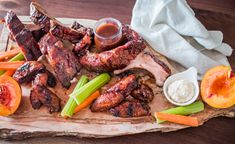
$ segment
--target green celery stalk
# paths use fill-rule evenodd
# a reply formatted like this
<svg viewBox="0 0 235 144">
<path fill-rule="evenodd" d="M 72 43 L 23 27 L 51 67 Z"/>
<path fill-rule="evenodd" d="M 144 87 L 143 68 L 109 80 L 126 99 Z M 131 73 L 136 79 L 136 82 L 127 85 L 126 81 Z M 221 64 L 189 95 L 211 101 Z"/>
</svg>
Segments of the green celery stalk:
<svg viewBox="0 0 235 144">
<path fill-rule="evenodd" d="M 71 92 L 70 97 L 74 99 L 75 100 L 77 105 L 79 105 L 83 102 L 92 94 L 97 90 L 101 88 L 104 85 L 110 80 L 110 77 L 108 73 L 104 73 L 102 74 L 101 74 L 93 79 L 83 86 L 77 90 L 75 90 L 72 94 Z M 76 107 L 74 107 L 70 109 L 72 110 L 70 111 L 73 111 L 73 113 Z"/>
<path fill-rule="evenodd" d="M 71 117 L 73 115 L 74 111 L 75 107 L 76 109 L 77 104 L 71 96 L 68 100 L 61 113 L 61 116 L 66 117 L 64 116 Z M 88 77 L 84 75 L 82 75 L 78 82 L 73 91 L 75 91 L 82 87 L 84 85 L 89 81 Z"/>
<path fill-rule="evenodd" d="M 164 113 L 173 114 L 184 115 L 188 115 L 192 114 L 197 113 L 204 110 L 204 106 L 203 102 L 199 101 L 195 102 L 191 104 L 186 106 L 182 106 L 168 109 L 160 112 Z M 161 120 L 156 117 L 156 114 L 155 116 L 157 120 L 157 123 L 161 123 L 166 121 L 165 120 Z"/>
<path fill-rule="evenodd" d="M 25 59 L 22 53 L 21 52 L 9 60 L 9 62 L 17 61 L 21 61 Z M 5 73 L 5 70 L 0 70 L 0 76 Z"/>
<path fill-rule="evenodd" d="M 83 101 L 97 90 L 107 83 L 110 79 L 110 77 L 108 73 L 105 73 L 101 74 L 95 78 L 90 81 L 82 87 L 79 89 L 75 91 L 71 94 L 70 95 L 71 98 L 72 96 L 78 105 L 82 103 Z"/>
</svg>

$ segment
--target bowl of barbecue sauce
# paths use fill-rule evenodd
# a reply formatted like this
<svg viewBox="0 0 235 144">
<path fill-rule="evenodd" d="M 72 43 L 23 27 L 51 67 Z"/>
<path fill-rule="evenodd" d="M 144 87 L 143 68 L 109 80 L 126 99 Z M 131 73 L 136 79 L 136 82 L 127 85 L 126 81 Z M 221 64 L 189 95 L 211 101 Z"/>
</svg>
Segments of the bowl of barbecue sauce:
<svg viewBox="0 0 235 144">
<path fill-rule="evenodd" d="M 99 51 L 103 51 L 111 49 L 116 47 L 120 44 L 122 37 L 122 26 L 121 22 L 116 19 L 112 18 L 102 18 L 104 19 L 100 19 L 95 25 L 95 32 L 94 30 L 95 35 L 95 39 L 96 49 Z"/>
</svg>

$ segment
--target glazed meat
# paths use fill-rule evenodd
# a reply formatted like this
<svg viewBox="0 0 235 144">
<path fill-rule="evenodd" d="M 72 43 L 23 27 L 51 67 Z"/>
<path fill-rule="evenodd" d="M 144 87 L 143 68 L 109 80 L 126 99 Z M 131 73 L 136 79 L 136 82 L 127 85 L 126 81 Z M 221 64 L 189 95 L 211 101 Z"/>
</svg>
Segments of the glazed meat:
<svg viewBox="0 0 235 144">
<path fill-rule="evenodd" d="M 143 50 L 144 50 L 145 46 L 143 39 L 135 32 L 126 26 L 123 26 L 123 32 L 124 40 L 128 42 L 127 43 L 114 49 L 107 51 L 106 51 L 99 53 L 93 53 L 87 52 L 87 54 L 80 58 L 80 62 L 83 66 L 89 70 L 92 70 L 98 72 L 112 72 L 112 71 L 117 69 L 121 69 L 127 66 L 130 62 L 132 60 Z"/>
<path fill-rule="evenodd" d="M 28 61 L 26 62 L 22 65 L 22 66 L 17 69 L 13 76 L 13 77 L 18 83 L 23 84 L 21 83 L 26 83 L 32 81 L 38 73 L 44 73 L 46 70 L 45 66 L 41 63 L 37 61 Z"/>
<path fill-rule="evenodd" d="M 68 88 L 69 88 L 71 84 L 70 82 L 74 77 L 80 69 L 81 67 L 75 55 L 70 50 L 65 48 L 62 42 L 52 35 L 51 34 L 47 34 L 40 40 L 39 44 L 41 52 L 47 57 L 48 61 L 53 68 L 56 75 L 58 79 L 61 83 L 63 87 Z"/>
<path fill-rule="evenodd" d="M 26 24 L 25 27 L 30 30 L 34 38 L 38 43 L 39 41 L 46 33 L 44 30 L 43 32 L 43 30 L 39 25 L 31 24 Z"/>
<path fill-rule="evenodd" d="M 164 82 L 165 81 L 167 77 L 171 75 L 171 71 L 169 67 L 162 61 L 154 55 L 149 52 L 146 52 L 144 51 L 140 53 L 134 60 L 130 61 L 130 64 L 123 69 L 119 70 L 115 70 L 114 72 L 115 74 L 119 74 L 125 71 L 136 68 L 144 69 L 148 71 L 155 77 L 156 83 L 159 86 L 163 86 Z"/>
<path fill-rule="evenodd" d="M 38 109 L 43 105 L 47 107 L 50 113 L 57 112 L 61 111 L 60 110 L 60 99 L 52 92 L 45 86 L 43 85 L 34 85 L 30 93 L 30 101 L 34 109 Z"/>
<path fill-rule="evenodd" d="M 152 101 L 154 96 L 153 92 L 151 88 L 144 84 L 140 84 L 142 85 L 139 85 L 136 89 L 131 92 L 131 96 L 134 97 L 134 98 L 144 102 L 148 103 Z"/>
<path fill-rule="evenodd" d="M 42 85 L 46 86 L 47 85 L 51 87 L 55 87 L 56 85 L 56 80 L 54 76 L 50 71 L 47 70 L 43 73 L 38 73 L 35 78 L 33 82 L 33 85 Z"/>
<path fill-rule="evenodd" d="M 137 117 L 150 115 L 150 107 L 145 103 L 141 102 L 137 100 L 127 101 L 128 100 L 122 102 L 122 103 L 115 107 L 110 109 L 110 113 L 115 116 L 118 117 L 128 118 L 129 117 Z"/>
<path fill-rule="evenodd" d="M 130 75 L 122 79 L 114 85 L 112 86 L 107 90 L 100 96 L 97 98 L 91 106 L 91 111 L 94 112 L 106 111 L 113 107 L 114 107 L 121 103 L 131 92 L 131 91 L 137 87 L 137 79 L 135 75 Z"/>
<path fill-rule="evenodd" d="M 50 29 L 50 20 L 53 19 L 49 16 L 48 15 L 45 9 L 42 8 L 41 5 L 36 2 L 31 2 L 30 7 L 30 18 L 32 21 L 33 22 L 37 25 L 39 25 L 45 33 L 48 33 Z"/>
<path fill-rule="evenodd" d="M 11 34 L 18 45 L 21 49 L 27 61 L 37 60 L 41 55 L 41 53 L 39 49 L 39 47 L 30 30 L 27 29 L 24 25 L 19 19 L 14 12 L 10 11 L 9 11 L 6 16 L 5 19 L 7 26 Z"/>
<path fill-rule="evenodd" d="M 86 34 L 86 30 L 82 31 L 78 31 L 68 27 L 63 26 L 57 22 L 55 21 L 50 21 L 51 26 L 50 33 L 55 36 L 61 39 L 68 40 L 73 43 L 78 43 L 84 36 Z"/>
</svg>

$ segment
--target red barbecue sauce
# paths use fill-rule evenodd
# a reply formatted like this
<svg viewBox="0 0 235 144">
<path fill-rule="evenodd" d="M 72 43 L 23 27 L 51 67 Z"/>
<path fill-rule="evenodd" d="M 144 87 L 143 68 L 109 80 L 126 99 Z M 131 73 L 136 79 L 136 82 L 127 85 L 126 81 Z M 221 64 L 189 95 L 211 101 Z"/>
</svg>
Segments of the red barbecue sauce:
<svg viewBox="0 0 235 144">
<path fill-rule="evenodd" d="M 115 47 L 118 46 L 119 43 L 121 39 L 122 35 L 118 35 L 119 31 L 118 26 L 112 23 L 106 23 L 101 25 L 96 29 L 96 33 L 100 36 L 95 36 L 95 43 L 98 50 L 101 51 L 107 50 Z"/>
</svg>

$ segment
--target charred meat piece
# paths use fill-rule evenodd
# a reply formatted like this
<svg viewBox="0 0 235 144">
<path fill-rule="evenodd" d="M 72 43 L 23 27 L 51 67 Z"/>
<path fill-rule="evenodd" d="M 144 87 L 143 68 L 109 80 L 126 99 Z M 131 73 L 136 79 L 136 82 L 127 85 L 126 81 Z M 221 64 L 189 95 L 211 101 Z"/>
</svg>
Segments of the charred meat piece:
<svg viewBox="0 0 235 144">
<path fill-rule="evenodd" d="M 43 85 L 34 85 L 30 93 L 30 101 L 34 109 L 38 109 L 43 105 L 47 107 L 50 113 L 57 112 L 61 111 L 60 110 L 60 99 L 52 92 L 46 87 Z"/>
<path fill-rule="evenodd" d="M 135 59 L 135 58 L 141 51 L 145 49 L 145 45 L 143 39 L 135 32 L 129 28 L 126 28 L 125 31 L 129 31 L 125 33 L 127 33 L 133 34 L 131 35 L 133 36 L 126 36 L 127 43 L 126 43 L 123 45 L 111 50 L 102 52 L 100 53 L 93 53 L 87 52 L 87 54 L 80 58 L 80 62 L 83 66 L 89 70 L 92 70 L 98 72 L 111 72 L 114 70 L 121 69 L 125 67 L 129 64 L 131 60 Z"/>
<path fill-rule="evenodd" d="M 45 54 L 49 62 L 53 68 L 56 75 L 58 79 L 61 83 L 63 87 L 68 88 L 69 88 L 71 84 L 70 82 L 74 77 L 80 69 L 81 67 L 76 57 L 73 53 L 73 52 L 68 49 L 65 48 L 62 42 L 52 35 L 51 34 L 47 34 L 39 41 L 40 48 L 43 54 Z"/>
<path fill-rule="evenodd" d="M 141 84 L 141 85 L 136 88 L 136 89 L 131 92 L 131 96 L 134 97 L 134 98 L 144 102 L 148 103 L 152 101 L 154 96 L 153 92 L 151 88 L 144 84 Z"/>
<path fill-rule="evenodd" d="M 44 73 L 46 69 L 44 65 L 41 63 L 37 61 L 29 61 L 25 62 L 22 66 L 17 69 L 13 76 L 14 79 L 21 84 L 24 83 L 26 83 L 32 81 L 38 73 Z"/>
<path fill-rule="evenodd" d="M 43 30 L 39 25 L 31 24 L 26 24 L 25 27 L 30 30 L 34 38 L 38 43 L 39 41 L 46 33 L 44 30 L 43 32 Z"/>
<path fill-rule="evenodd" d="M 55 87 L 56 85 L 56 80 L 54 76 L 50 71 L 47 70 L 43 73 L 38 73 L 35 78 L 33 82 L 33 85 L 42 85 L 47 86 L 47 85 L 51 87 Z"/>
<path fill-rule="evenodd" d="M 14 39 L 18 45 L 21 49 L 26 59 L 26 60 L 30 61 L 33 60 L 37 60 L 41 55 L 41 51 L 40 53 L 39 47 L 31 32 L 32 31 L 29 31 L 19 19 L 14 12 L 10 11 L 9 11 L 6 16 L 5 19 L 6 23 L 11 34 L 14 38 Z"/>
<path fill-rule="evenodd" d="M 124 100 L 131 92 L 131 91 L 137 87 L 137 79 L 135 75 L 130 75 L 122 79 L 114 85 L 112 86 L 107 90 L 100 96 L 97 98 L 91 106 L 91 111 L 93 112 L 97 112 L 106 111 L 111 108 L 116 106 Z"/>
<path fill-rule="evenodd" d="M 122 102 L 122 103 L 115 107 L 110 109 L 110 113 L 115 116 L 118 117 L 128 118 L 129 117 L 135 117 L 146 116 L 150 115 L 150 108 L 146 103 L 138 101 L 139 100 L 135 100 L 129 101 L 126 100 Z"/>
<path fill-rule="evenodd" d="M 68 40 L 73 43 L 78 43 L 85 35 L 87 33 L 85 29 L 83 30 L 85 31 L 81 31 L 75 30 L 71 28 L 63 26 L 57 22 L 55 21 L 50 21 L 51 28 L 50 31 L 51 34 L 61 39 Z"/>
<path fill-rule="evenodd" d="M 171 75 L 171 71 L 169 67 L 162 61 L 159 59 L 154 55 L 148 52 L 141 52 L 135 59 L 131 61 L 129 65 L 123 69 L 114 71 L 115 74 L 119 74 L 127 70 L 129 70 L 135 68 L 145 69 L 146 70 L 153 74 L 154 78 L 155 76 L 156 84 L 159 86 L 163 86 L 164 82 L 165 81 L 167 77 Z"/>
<path fill-rule="evenodd" d="M 40 26 L 44 32 L 48 33 L 50 29 L 50 20 L 53 19 L 49 16 L 48 15 L 45 9 L 42 8 L 41 5 L 36 2 L 31 2 L 30 7 L 30 18 L 35 24 Z"/>
</svg>

